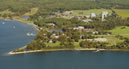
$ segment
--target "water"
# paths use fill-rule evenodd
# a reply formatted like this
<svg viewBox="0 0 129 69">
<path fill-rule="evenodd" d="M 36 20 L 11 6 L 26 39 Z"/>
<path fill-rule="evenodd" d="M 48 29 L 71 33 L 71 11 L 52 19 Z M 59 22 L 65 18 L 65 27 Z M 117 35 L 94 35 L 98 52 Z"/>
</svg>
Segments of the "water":
<svg viewBox="0 0 129 69">
<path fill-rule="evenodd" d="M 14 49 L 22 47 L 28 43 L 35 38 L 33 37 L 28 37 L 27 38 L 26 33 L 30 32 L 34 33 L 38 33 L 37 32 L 31 25 L 27 25 L 16 21 L 7 21 L 1 20 L 0 21 L 0 69 L 129 69 L 129 52 L 100 52 L 96 53 L 89 51 L 62 51 L 50 52 L 32 53 L 28 54 L 24 54 L 8 56 L 7 57 L 6 53 Z M 3 21 L 6 23 L 4 24 L 2 24 Z M 13 28 L 14 25 L 17 28 Z"/>
<path fill-rule="evenodd" d="M 28 17 L 30 16 L 24 16 L 21 18 L 26 19 L 30 18 Z"/>
</svg>

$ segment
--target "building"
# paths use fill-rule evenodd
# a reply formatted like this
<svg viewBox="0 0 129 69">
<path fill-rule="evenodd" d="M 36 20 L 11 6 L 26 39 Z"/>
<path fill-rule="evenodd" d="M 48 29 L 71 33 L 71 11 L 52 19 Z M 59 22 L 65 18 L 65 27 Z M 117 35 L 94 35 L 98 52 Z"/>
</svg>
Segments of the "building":
<svg viewBox="0 0 129 69">
<path fill-rule="evenodd" d="M 97 38 L 93 39 L 86 39 L 89 41 L 97 41 L 102 42 L 106 42 L 108 40 L 105 38 Z"/>
<path fill-rule="evenodd" d="M 103 13 L 102 11 L 102 21 L 106 21 L 105 20 L 104 18 L 108 16 L 108 12 L 104 11 Z"/>
<path fill-rule="evenodd" d="M 58 39 L 60 37 L 58 35 L 54 34 L 53 35 L 52 33 L 51 38 Z"/>
<path fill-rule="evenodd" d="M 95 41 L 106 42 L 108 40 L 105 38 L 98 38 L 94 39 Z"/>
<path fill-rule="evenodd" d="M 75 16 L 75 18 L 81 19 L 86 18 L 90 18 L 90 15 L 83 15 L 81 16 Z"/>
<path fill-rule="evenodd" d="M 92 22 L 92 20 L 90 19 L 86 19 L 82 21 L 87 23 L 89 22 Z"/>
<path fill-rule="evenodd" d="M 48 23 L 47 25 L 51 26 L 55 26 L 55 24 L 53 23 Z"/>
<path fill-rule="evenodd" d="M 81 30 L 86 29 L 82 26 L 77 26 L 79 27 L 75 27 L 72 29 L 77 30 Z"/>
<path fill-rule="evenodd" d="M 95 13 L 91 13 L 90 16 L 91 18 L 96 17 L 96 14 Z"/>
<path fill-rule="evenodd" d="M 94 32 L 94 30 L 92 29 L 84 29 L 81 31 L 86 32 Z"/>
<path fill-rule="evenodd" d="M 89 15 L 85 15 L 85 18 L 90 18 L 90 16 Z"/>
<path fill-rule="evenodd" d="M 82 26 L 78 26 L 78 29 L 83 30 L 81 29 L 86 29 Z"/>
<path fill-rule="evenodd" d="M 49 43 L 53 43 L 53 42 L 52 38 L 50 41 L 49 39 Z"/>
</svg>

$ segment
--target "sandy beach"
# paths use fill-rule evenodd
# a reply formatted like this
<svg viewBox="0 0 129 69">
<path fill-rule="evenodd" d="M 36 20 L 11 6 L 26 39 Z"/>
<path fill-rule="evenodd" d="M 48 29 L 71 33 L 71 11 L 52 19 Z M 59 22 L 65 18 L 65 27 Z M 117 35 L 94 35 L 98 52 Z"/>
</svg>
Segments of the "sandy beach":
<svg viewBox="0 0 129 69">
<path fill-rule="evenodd" d="M 96 52 L 105 51 L 114 51 L 125 52 L 129 52 L 129 50 L 127 49 L 99 49 L 99 51 L 96 50 L 98 49 L 94 48 L 81 48 L 77 49 L 73 48 L 75 49 L 48 49 L 34 50 L 27 51 L 19 52 L 14 52 L 12 51 L 7 54 L 11 55 L 20 54 L 30 53 L 43 52 L 57 51 L 91 51 Z"/>
<path fill-rule="evenodd" d="M 73 51 L 71 50 L 76 51 L 95 51 L 96 53 L 96 48 L 82 48 L 78 49 L 47 49 L 37 50 L 33 50 L 20 52 L 14 52 L 12 51 L 8 53 L 9 55 L 20 54 L 30 53 L 39 52 L 43 52 L 56 51 Z M 99 51 L 104 51 L 106 49 L 99 49 Z"/>
</svg>

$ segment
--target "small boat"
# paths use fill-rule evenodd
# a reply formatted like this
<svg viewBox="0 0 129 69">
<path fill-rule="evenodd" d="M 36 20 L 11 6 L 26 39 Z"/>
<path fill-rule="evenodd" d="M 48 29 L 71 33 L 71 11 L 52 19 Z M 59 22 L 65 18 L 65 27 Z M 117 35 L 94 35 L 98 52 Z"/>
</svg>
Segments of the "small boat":
<svg viewBox="0 0 129 69">
<path fill-rule="evenodd" d="M 5 24 L 5 22 L 1 23 L 4 24 Z"/>
<path fill-rule="evenodd" d="M 14 25 L 13 28 L 16 28 Z"/>
<path fill-rule="evenodd" d="M 100 49 L 97 48 L 96 51 L 93 52 L 100 52 Z"/>
<path fill-rule="evenodd" d="M 25 34 L 28 36 L 30 36 L 30 33 Z"/>
<path fill-rule="evenodd" d="M 28 33 L 25 35 L 30 36 L 34 36 L 36 35 L 32 33 Z"/>
</svg>

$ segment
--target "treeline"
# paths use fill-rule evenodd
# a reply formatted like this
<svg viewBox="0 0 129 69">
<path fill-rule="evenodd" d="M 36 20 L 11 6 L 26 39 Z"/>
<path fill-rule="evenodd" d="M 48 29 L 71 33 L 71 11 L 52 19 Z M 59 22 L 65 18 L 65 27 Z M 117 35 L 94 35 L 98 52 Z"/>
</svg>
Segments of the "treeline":
<svg viewBox="0 0 129 69">
<path fill-rule="evenodd" d="M 30 10 L 30 8 L 35 7 L 37 7 L 41 9 L 46 9 L 48 11 L 57 11 L 72 10 L 79 10 L 92 9 L 97 8 L 95 9 L 100 8 L 105 8 L 109 9 L 114 8 L 125 9 L 129 9 L 129 0 L 0 0 L 0 10 L 10 9 L 12 11 L 22 13 Z"/>
<path fill-rule="evenodd" d="M 70 19 L 58 18 L 44 18 L 36 20 L 35 19 L 34 24 L 35 24 L 39 26 L 40 27 L 44 27 L 49 26 L 47 25 L 51 23 L 55 24 L 56 27 L 61 28 L 66 28 L 66 29 L 78 26 L 85 23 L 82 22 L 82 21 L 75 18 Z"/>
<path fill-rule="evenodd" d="M 80 37 L 80 33 L 79 31 L 75 31 L 67 32 L 64 34 L 63 34 L 59 32 L 57 33 L 56 31 L 55 34 L 59 35 L 59 38 L 54 38 L 50 36 L 53 35 L 53 32 L 51 32 L 43 31 L 43 30 L 39 32 L 36 36 L 35 40 L 34 40 L 30 43 L 29 43 L 25 49 L 26 50 L 33 50 L 48 49 L 55 49 L 53 48 L 57 49 L 60 48 L 58 49 L 62 48 L 60 49 L 65 48 L 75 48 L 79 47 L 84 48 L 105 48 L 107 43 L 103 42 L 91 41 L 85 40 L 88 39 L 92 39 L 97 38 L 97 37 L 90 35 L 87 34 L 82 32 L 81 35 L 85 35 L 84 34 L 86 35 L 81 38 Z M 83 39 L 84 39 L 84 41 L 79 41 Z M 48 45 L 51 43 L 53 45 Z M 52 40 L 52 42 L 49 41 Z M 56 47 L 55 45 L 56 43 Z"/>
<path fill-rule="evenodd" d="M 62 28 L 64 31 L 70 29 L 68 28 L 73 28 L 79 26 L 85 26 L 83 27 L 90 29 L 88 28 L 93 29 L 100 31 L 98 30 L 110 30 L 118 26 L 129 26 L 129 18 L 126 18 L 124 19 L 120 17 L 114 13 L 112 15 L 106 18 L 105 17 L 105 21 L 101 21 L 101 17 L 93 18 L 92 20 L 94 21 L 90 23 L 85 23 L 82 21 L 75 18 L 70 19 L 58 18 L 48 18 L 36 19 L 35 17 L 34 21 L 35 19 L 34 23 L 40 27 L 47 27 L 47 24 L 51 23 L 56 24 L 54 25 L 58 28 Z"/>
</svg>

